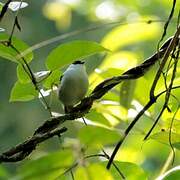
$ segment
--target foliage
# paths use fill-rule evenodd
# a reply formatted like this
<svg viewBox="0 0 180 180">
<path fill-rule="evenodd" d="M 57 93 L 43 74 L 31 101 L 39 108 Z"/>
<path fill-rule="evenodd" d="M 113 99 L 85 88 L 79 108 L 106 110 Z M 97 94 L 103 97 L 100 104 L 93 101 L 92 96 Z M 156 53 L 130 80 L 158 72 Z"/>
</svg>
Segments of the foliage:
<svg viewBox="0 0 180 180">
<path fill-rule="evenodd" d="M 54 21 L 59 29 L 64 30 L 71 24 L 71 12 L 83 17 L 90 23 L 98 20 L 99 26 L 87 28 L 61 35 L 31 47 L 20 38 L 16 37 L 14 29 L 8 35 L 6 31 L 0 33 L 0 57 L 15 64 L 17 80 L 11 90 L 9 102 L 27 101 L 30 105 L 30 100 L 39 100 L 50 114 L 50 118 L 36 130 L 31 140 L 42 137 L 42 141 L 36 141 L 36 145 L 56 135 L 57 126 L 56 118 L 62 117 L 63 111 L 58 107 L 62 105 L 58 100 L 56 92 L 60 77 L 67 66 L 75 60 L 85 60 L 89 74 L 90 85 L 88 95 L 93 94 L 98 88 L 102 89 L 106 87 L 104 82 L 110 81 L 107 86 L 107 91 L 103 97 L 95 101 L 88 112 L 82 108 L 77 112 L 72 112 L 65 121 L 68 128 L 68 133 L 58 134 L 58 138 L 60 146 L 52 152 L 42 145 L 37 149 L 27 140 L 26 146 L 19 146 L 0 156 L 1 161 L 8 162 L 5 157 L 17 150 L 26 147 L 20 154 L 25 157 L 33 151 L 35 155 L 23 163 L 18 164 L 17 170 L 12 174 L 2 166 L 0 166 L 0 178 L 9 179 L 63 179 L 94 180 L 104 178 L 105 180 L 122 179 L 134 180 L 139 179 L 145 180 L 156 176 L 160 179 L 176 179 L 180 178 L 178 166 L 180 143 L 180 120 L 179 101 L 180 67 L 178 63 L 179 57 L 179 45 L 171 45 L 175 38 L 170 41 L 165 51 L 159 48 L 162 42 L 158 42 L 164 29 L 159 19 L 160 15 L 156 6 L 150 10 L 140 8 L 136 1 L 106 1 L 92 0 L 85 3 L 70 4 L 66 1 L 59 2 L 55 1 L 43 3 L 45 16 Z M 153 66 L 146 68 L 150 71 L 142 69 L 142 77 L 125 79 L 114 83 L 110 78 L 119 76 L 125 72 L 132 71 L 137 75 L 138 65 L 143 64 L 143 60 L 158 50 L 164 53 L 170 51 L 163 68 L 161 70 L 161 61 L 165 60 L 164 56 Z M 20 30 L 23 22 L 19 23 L 19 12 L 29 4 L 19 2 L 9 2 L 10 4 L 1 4 L 1 22 L 9 12 L 5 6 L 13 12 L 14 28 Z M 42 65 L 36 59 L 35 50 L 47 45 L 51 45 L 58 41 L 58 45 L 52 47 L 44 57 Z M 164 163 L 164 159 L 168 159 L 168 151 L 176 152 L 175 161 L 175 168 L 159 175 L 162 164 L 168 169 L 171 162 Z M 104 31 L 94 39 L 93 37 L 85 38 L 84 33 L 97 32 L 102 28 L 113 25 L 112 21 L 119 19 L 126 23 L 115 22 L 113 27 Z M 124 19 L 128 14 L 118 15 L 119 10 L 124 7 L 128 11 L 142 12 L 142 17 L 139 13 L 138 18 L 130 13 L 132 20 Z M 158 69 L 161 74 L 152 96 L 150 92 Z M 152 6 L 158 4 L 170 9 L 170 5 L 160 1 L 151 1 Z M 151 134 L 147 133 L 156 119 L 160 121 Z M 169 28 L 167 34 L 171 31 L 177 33 L 178 29 L 173 22 Z M 143 137 L 150 145 L 147 151 L 142 148 Z M 141 111 L 143 111 L 141 118 L 135 126 L 131 125 Z M 126 139 L 119 152 L 115 151 L 118 142 L 123 142 Z M 112 17 L 105 13 L 102 7 L 107 8 L 107 13 L 113 9 Z M 34 119 L 30 116 L 24 120 L 25 127 L 29 117 L 34 124 Z M 178 2 L 174 11 L 174 17 L 177 17 Z M 158 147 L 163 147 L 158 153 L 162 153 L 162 158 L 157 154 Z M 112 157 L 112 152 L 116 152 L 115 161 Z M 72 35 L 78 38 L 68 40 Z M 111 168 L 107 166 L 112 159 Z M 10 155 L 13 160 L 8 160 L 14 162 L 14 155 Z M 143 0 L 141 6 L 147 6 Z M 61 16 L 57 16 L 57 12 L 62 12 Z M 36 114 L 29 109 L 32 116 Z M 108 87 L 115 84 L 113 89 Z M 75 121 L 76 116 L 81 118 Z M 87 122 L 86 127 L 82 122 Z M 64 22 L 64 26 L 58 24 Z M 149 101 L 150 106 L 146 109 Z M 170 13 L 168 9 L 166 16 Z M 43 150 L 49 152 L 44 154 Z M 56 142 L 51 146 L 55 147 Z M 17 113 L 22 113 L 18 109 Z M 160 119 L 157 118 L 160 113 Z M 74 120 L 69 123 L 68 120 Z M 157 144 L 153 144 L 154 140 Z"/>
</svg>

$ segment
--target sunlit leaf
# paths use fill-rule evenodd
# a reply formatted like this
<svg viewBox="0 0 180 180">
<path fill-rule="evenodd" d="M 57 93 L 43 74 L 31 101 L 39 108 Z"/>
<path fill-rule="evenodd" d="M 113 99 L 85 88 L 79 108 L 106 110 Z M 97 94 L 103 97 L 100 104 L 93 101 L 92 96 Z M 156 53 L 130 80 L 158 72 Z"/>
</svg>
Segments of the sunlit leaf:
<svg viewBox="0 0 180 180">
<path fill-rule="evenodd" d="M 145 173 L 141 167 L 135 164 L 127 162 L 120 162 L 116 161 L 114 162 L 119 169 L 123 174 L 125 177 L 125 179 L 130 180 L 147 180 L 148 178 L 147 179 L 147 174 Z M 121 180 L 122 178 L 114 166 L 112 165 L 111 169 L 110 170 L 111 174 L 112 174 L 114 179 L 116 180 L 117 179 Z M 105 162 L 104 162 L 101 164 L 107 165 L 107 161 Z"/>
<path fill-rule="evenodd" d="M 95 126 L 86 126 L 88 127 L 84 127 L 79 131 L 79 135 L 78 135 L 82 143 L 83 143 L 91 147 L 97 147 L 95 148 L 102 147 L 104 145 L 111 144 L 117 142 L 121 137 L 121 136 L 117 131 L 104 128 Z"/>
<path fill-rule="evenodd" d="M 180 117 L 179 119 L 180 115 L 180 113 L 176 113 L 176 115 L 179 115 L 179 116 L 175 116 L 174 119 L 172 119 L 174 117 L 168 118 L 164 121 L 163 120 L 164 125 L 163 123 L 165 130 L 168 130 L 172 122 L 172 120 L 173 120 L 172 129 L 171 128 L 172 132 L 179 134 L 180 134 Z M 179 112 L 180 112 L 180 110 L 178 111 Z"/>
<path fill-rule="evenodd" d="M 48 57 L 46 61 L 46 65 L 49 70 L 54 70 L 58 68 L 60 68 L 67 64 L 69 64 L 76 60 L 85 58 L 86 57 L 92 55 L 96 53 L 107 51 L 107 49 L 106 49 L 99 44 L 95 42 L 91 41 L 73 41 L 71 42 L 70 42 L 63 44 L 60 45 L 51 52 Z"/>
<path fill-rule="evenodd" d="M 109 68 L 111 67 L 107 68 L 104 70 L 99 70 L 97 73 L 102 77 L 105 79 L 113 76 L 118 76 L 122 74 L 123 72 L 123 70 L 116 68 L 118 67 L 114 68 Z"/>
<path fill-rule="evenodd" d="M 159 34 L 160 33 L 161 25 L 156 23 L 146 24 L 148 23 L 134 23 L 136 24 L 131 24 L 120 26 L 115 28 L 104 37 L 102 41 L 102 45 L 112 51 L 118 50 L 117 49 L 127 45 L 141 41 L 148 40 L 156 38 Z"/>
<path fill-rule="evenodd" d="M 93 89 L 97 86 L 95 85 L 97 85 L 105 79 L 103 78 L 98 74 L 100 73 L 94 72 L 92 73 L 91 73 L 89 77 L 90 87 L 88 88 Z"/>
<path fill-rule="evenodd" d="M 24 70 L 25 66 L 23 69 L 23 67 L 20 63 L 17 67 L 17 74 L 18 80 L 21 81 L 19 82 L 24 84 L 25 83 L 30 83 L 31 81 L 31 80 L 28 74 L 26 73 L 30 71 L 27 70 L 27 72 Z"/>
<path fill-rule="evenodd" d="M 111 54 L 110 54 L 104 59 L 102 64 L 101 64 L 99 68 L 104 70 L 105 68 L 105 70 L 109 68 L 113 68 L 123 70 L 121 71 L 125 71 L 131 68 L 136 66 L 138 57 L 135 53 L 130 52 L 126 51 L 122 51 L 120 52 L 115 53 Z"/>
<path fill-rule="evenodd" d="M 86 167 L 78 167 L 74 174 L 75 178 L 75 179 L 82 180 L 98 180 L 103 178 L 103 180 L 113 180 L 113 178 L 109 171 L 107 170 L 106 169 L 106 168 L 99 164 L 91 164 Z"/>
<path fill-rule="evenodd" d="M 38 97 L 38 92 L 35 88 L 32 83 L 24 84 L 21 83 L 17 81 L 13 87 L 11 91 L 10 99 L 11 103 L 13 101 L 28 101 L 34 99 L 36 97 Z"/>
<path fill-rule="evenodd" d="M 12 39 L 12 44 L 16 49 L 16 50 L 10 46 L 2 45 L 4 44 L 0 43 L 0 56 L 6 59 L 10 60 L 14 62 L 17 62 L 22 61 L 22 58 L 17 57 L 21 54 L 18 54 L 24 51 L 28 48 L 28 45 L 19 39 L 18 39 L 14 37 Z M 7 34 L 1 33 L 0 34 L 0 39 L 1 43 L 3 41 L 7 41 L 9 37 Z M 30 62 L 33 58 L 33 53 L 31 52 L 29 53 L 24 57 L 27 62 Z"/>
<path fill-rule="evenodd" d="M 71 166 L 74 160 L 72 151 L 68 150 L 65 150 L 61 151 L 49 154 L 36 160 L 33 160 L 29 161 L 25 164 L 24 164 L 20 170 L 19 176 L 23 178 L 20 179 L 32 179 L 34 180 L 43 179 L 45 180 L 54 179 L 60 176 L 65 170 L 68 166 Z"/>
<path fill-rule="evenodd" d="M 127 115 L 127 109 L 126 109 L 122 106 L 119 105 L 119 102 L 116 101 L 109 103 L 106 101 L 100 101 L 102 102 L 94 105 L 94 106 L 98 112 L 102 113 L 105 117 L 111 124 L 112 125 L 116 125 L 122 120 L 127 120 L 126 113 Z"/>
<path fill-rule="evenodd" d="M 136 83 L 135 80 L 128 80 L 130 81 L 126 81 L 122 83 L 120 91 L 120 104 L 127 109 L 129 109 L 131 107 L 131 103 L 133 99 L 134 92 Z"/>
<path fill-rule="evenodd" d="M 93 122 L 99 123 L 105 125 L 110 126 L 110 124 L 108 120 L 100 113 L 99 113 L 95 110 L 94 109 L 89 112 L 91 113 L 88 113 L 85 117 Z"/>
<path fill-rule="evenodd" d="M 158 141 L 164 144 L 170 145 L 169 144 L 169 132 L 164 131 L 162 132 L 156 133 L 152 135 L 151 135 L 149 139 L 153 139 Z M 171 142 L 174 147 L 178 149 L 180 149 L 180 134 L 177 133 L 173 133 L 172 131 L 171 136 Z"/>
<path fill-rule="evenodd" d="M 144 77 L 139 78 L 141 79 L 136 80 L 136 86 L 134 94 L 134 98 L 135 98 L 143 105 L 145 105 L 149 100 L 149 92 L 151 83 Z"/>
</svg>

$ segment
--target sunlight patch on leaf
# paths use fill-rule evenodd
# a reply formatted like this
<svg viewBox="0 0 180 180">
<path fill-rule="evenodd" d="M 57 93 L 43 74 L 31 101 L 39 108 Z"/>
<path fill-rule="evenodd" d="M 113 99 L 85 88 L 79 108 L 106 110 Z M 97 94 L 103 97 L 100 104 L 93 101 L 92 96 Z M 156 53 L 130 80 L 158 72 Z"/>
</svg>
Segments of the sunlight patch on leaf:
<svg viewBox="0 0 180 180">
<path fill-rule="evenodd" d="M 120 69 L 124 71 L 125 71 L 131 68 L 136 66 L 137 64 L 138 58 L 137 54 L 131 52 L 125 51 L 120 51 L 122 52 L 118 52 L 116 53 L 110 54 L 104 59 L 102 64 L 101 64 L 99 68 L 102 70 L 105 70 L 109 68 L 113 68 Z"/>
<path fill-rule="evenodd" d="M 131 163 L 135 163 L 139 164 L 143 163 L 145 159 L 144 155 L 139 149 L 133 148 L 129 148 L 123 147 L 125 148 L 121 149 L 121 151 L 118 151 L 116 155 L 115 160 L 119 161 L 123 161 Z M 136 135 L 136 138 L 138 138 L 142 136 Z"/>
<path fill-rule="evenodd" d="M 94 109 L 92 109 L 85 117 L 93 122 L 95 122 L 103 125 L 110 126 L 110 124 L 108 120 L 100 113 L 99 113 Z"/>
<path fill-rule="evenodd" d="M 116 165 L 118 167 L 125 177 L 125 179 L 130 180 L 148 180 L 148 176 L 147 175 L 141 167 L 136 164 L 128 162 L 124 162 L 114 161 L 114 162 Z M 113 165 L 110 170 L 110 172 L 113 176 L 114 180 L 118 179 L 120 180 L 122 179 L 117 171 Z M 107 165 L 107 161 L 100 163 L 104 165 L 104 166 Z"/>
<path fill-rule="evenodd" d="M 161 24 L 155 23 L 148 24 L 146 23 L 133 23 L 135 24 L 130 24 L 122 26 L 117 27 L 115 28 L 104 37 L 102 41 L 102 45 L 106 48 L 111 49 L 109 50 L 114 51 L 121 47 L 129 45 L 136 42 L 154 39 L 159 36 L 161 28 Z"/>
<path fill-rule="evenodd" d="M 113 180 L 113 178 L 109 171 L 108 170 L 107 171 L 105 167 L 100 164 L 96 163 L 97 164 L 93 163 L 95 164 L 89 164 L 88 166 L 84 167 L 81 166 L 77 168 L 74 174 L 75 179 L 82 180 L 99 180 L 103 178 L 103 180 Z"/>
</svg>

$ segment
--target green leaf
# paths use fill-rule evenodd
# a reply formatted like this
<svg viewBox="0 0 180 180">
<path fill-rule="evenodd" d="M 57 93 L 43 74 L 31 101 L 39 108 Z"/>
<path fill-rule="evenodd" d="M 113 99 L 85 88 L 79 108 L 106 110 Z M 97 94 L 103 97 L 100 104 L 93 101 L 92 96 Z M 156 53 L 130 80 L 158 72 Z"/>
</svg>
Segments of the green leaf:
<svg viewBox="0 0 180 180">
<path fill-rule="evenodd" d="M 180 174 L 180 166 L 177 166 L 169 170 L 164 174 L 158 177 L 157 180 L 179 180 Z"/>
<path fill-rule="evenodd" d="M 8 175 L 8 173 L 4 167 L 2 166 L 0 166 L 0 180 L 1 178 L 4 179 L 2 178 L 7 179 Z"/>
<path fill-rule="evenodd" d="M 159 34 L 160 33 L 161 25 L 157 23 L 153 23 L 149 24 L 145 23 L 133 23 L 135 24 L 130 24 L 122 26 L 117 27 L 115 28 L 111 31 L 103 38 L 102 43 L 103 46 L 111 50 L 112 51 L 114 51 L 124 46 L 126 46 L 137 42 L 151 39 L 155 39 Z"/>
<path fill-rule="evenodd" d="M 112 53 L 107 56 L 106 57 L 103 61 L 103 62 L 100 66 L 99 68 L 102 70 L 105 70 L 110 68 L 119 69 L 119 74 L 117 75 L 120 75 L 122 71 L 123 72 L 131 68 L 136 66 L 137 64 L 137 63 L 139 56 L 136 54 L 132 52 L 126 51 L 119 51 L 121 52 Z"/>
<path fill-rule="evenodd" d="M 60 82 L 60 78 L 62 74 L 62 72 L 58 69 L 56 70 L 54 70 L 45 80 L 43 84 L 44 87 L 48 89 L 51 89 L 52 87 L 52 85 L 57 84 L 61 83 Z"/>
<path fill-rule="evenodd" d="M 131 103 L 133 99 L 134 90 L 135 90 L 136 81 L 134 80 L 128 80 L 130 81 L 126 81 L 122 83 L 120 90 L 120 104 L 127 109 L 129 109 L 131 107 Z"/>
<path fill-rule="evenodd" d="M 104 145 L 116 143 L 121 137 L 121 136 L 117 131 L 104 128 L 95 126 L 87 126 L 85 127 L 84 127 L 80 130 L 78 135 L 81 142 L 90 147 L 99 148 L 103 146 Z"/>
<path fill-rule="evenodd" d="M 86 117 L 88 119 L 94 122 L 109 126 L 110 126 L 110 124 L 108 120 L 100 113 L 99 113 L 95 110 L 94 109 L 90 111 L 91 112 L 87 114 Z"/>
<path fill-rule="evenodd" d="M 20 170 L 19 176 L 22 177 L 19 179 L 31 179 L 35 180 L 44 179 L 44 180 L 55 179 L 61 175 L 62 175 L 66 168 L 72 165 L 74 160 L 72 151 L 68 150 L 65 150 L 61 151 L 49 154 L 36 160 L 28 161 L 27 162 Z"/>
<path fill-rule="evenodd" d="M 113 180 L 113 178 L 109 171 L 104 167 L 100 164 L 91 164 L 86 167 L 78 167 L 75 172 L 74 175 L 75 179 L 80 180 L 99 180 L 103 178 L 103 180 Z"/>
<path fill-rule="evenodd" d="M 28 101 L 34 99 L 36 97 L 38 97 L 38 92 L 35 88 L 32 83 L 24 84 L 21 83 L 17 81 L 11 91 L 10 100 L 11 102 L 16 101 Z"/>
<path fill-rule="evenodd" d="M 20 83 L 25 84 L 26 83 L 30 83 L 31 81 L 31 80 L 28 75 L 25 71 L 22 65 L 20 63 L 17 67 L 17 73 L 18 81 L 19 79 Z"/>
<path fill-rule="evenodd" d="M 82 59 L 88 56 L 92 55 L 96 53 L 107 51 L 107 49 L 106 49 L 99 44 L 95 42 L 91 41 L 82 41 L 78 40 L 80 41 L 74 41 L 60 45 L 51 52 L 48 57 L 46 61 L 46 65 L 49 70 L 54 70 L 58 68 L 60 68 L 67 64 L 69 64 L 78 59 Z"/>
<path fill-rule="evenodd" d="M 145 173 L 141 167 L 133 163 L 126 162 L 122 162 L 114 161 L 114 162 L 119 169 L 123 174 L 125 177 L 125 179 L 130 180 L 147 180 L 148 178 L 147 179 L 147 174 Z M 112 165 L 110 169 L 110 171 L 114 178 L 116 180 L 116 179 L 121 180 L 122 178 L 118 172 L 117 172 L 116 168 Z M 102 162 L 102 163 L 105 167 L 107 164 L 107 160 L 106 162 Z"/>
<path fill-rule="evenodd" d="M 10 46 L 6 46 L 1 43 L 0 44 L 0 56 L 6 59 L 10 60 L 14 62 L 18 62 L 23 60 L 17 56 L 19 56 L 19 53 L 14 49 Z M 12 45 L 21 53 L 27 49 L 29 48 L 29 46 L 21 40 L 14 37 L 12 39 Z M 30 52 L 28 54 L 24 56 L 25 60 L 28 62 L 30 62 L 33 58 L 33 54 L 34 53 Z M 3 33 L 1 34 L 0 35 L 0 41 L 7 41 L 9 37 L 9 35 Z"/>
<path fill-rule="evenodd" d="M 160 133 L 156 133 L 150 136 L 149 139 L 153 139 L 158 141 L 164 144 L 170 145 L 169 144 L 169 132 L 158 132 Z M 171 133 L 171 139 L 172 145 L 176 148 L 180 150 L 180 134 L 176 133 Z"/>
</svg>

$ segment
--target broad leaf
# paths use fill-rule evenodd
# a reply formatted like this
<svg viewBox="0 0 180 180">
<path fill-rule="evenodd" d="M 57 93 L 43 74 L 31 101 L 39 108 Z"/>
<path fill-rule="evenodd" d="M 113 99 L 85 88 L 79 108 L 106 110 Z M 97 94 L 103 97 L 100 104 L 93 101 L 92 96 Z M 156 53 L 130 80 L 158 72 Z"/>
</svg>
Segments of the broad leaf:
<svg viewBox="0 0 180 180">
<path fill-rule="evenodd" d="M 121 136 L 117 131 L 104 128 L 95 126 L 87 126 L 85 127 L 84 127 L 80 130 L 78 135 L 82 143 L 89 146 L 89 147 L 93 147 L 98 148 L 103 146 L 104 145 L 116 143 L 121 137 Z"/>
<path fill-rule="evenodd" d="M 136 81 L 134 80 L 128 80 L 130 81 L 126 81 L 122 83 L 120 90 L 120 104 L 127 109 L 129 109 L 131 107 L 131 103 L 133 99 L 134 90 L 135 90 Z"/>
<path fill-rule="evenodd" d="M 18 53 L 21 53 L 27 49 L 28 48 L 29 48 L 27 44 L 22 41 L 21 40 L 14 37 L 12 39 L 12 44 L 16 49 L 16 50 L 10 46 L 7 46 L 1 43 L 0 44 L 0 56 L 6 59 L 13 61 L 13 62 L 17 62 L 22 61 L 23 63 L 22 58 L 17 57 L 21 54 Z M 24 57 L 27 62 L 30 62 L 33 58 L 33 53 L 31 52 L 29 53 Z M 7 41 L 9 37 L 9 35 L 2 33 L 0 35 L 0 41 Z"/>
<path fill-rule="evenodd" d="M 51 179 L 55 179 L 63 174 L 63 173 L 66 169 L 66 168 L 71 166 L 74 160 L 72 151 L 68 150 L 65 150 L 61 151 L 49 154 L 36 160 L 32 160 L 27 162 L 20 170 L 19 176 L 22 177 L 19 179 L 31 179 L 35 180 L 42 179 L 47 180 Z"/>
<path fill-rule="evenodd" d="M 145 23 L 136 23 L 134 24 L 130 24 L 122 26 L 117 27 L 115 28 L 104 37 L 102 41 L 102 45 L 112 51 L 118 50 L 117 49 L 130 44 L 145 40 L 154 39 L 159 35 L 161 27 L 160 24 L 154 23 L 149 24 Z"/>
<path fill-rule="evenodd" d="M 32 83 L 24 84 L 21 83 L 17 81 L 11 91 L 10 99 L 11 103 L 13 101 L 28 101 L 34 99 L 36 97 L 38 97 L 38 92 L 35 88 Z"/>
<path fill-rule="evenodd" d="M 46 65 L 49 70 L 54 70 L 58 68 L 60 68 L 67 64 L 69 64 L 76 60 L 85 58 L 86 57 L 92 55 L 96 53 L 107 51 L 107 49 L 106 49 L 99 44 L 95 42 L 91 41 L 73 41 L 68 43 L 62 44 L 60 45 L 51 52 L 48 57 L 46 61 Z"/>
<path fill-rule="evenodd" d="M 89 111 L 91 112 L 87 114 L 86 117 L 88 119 L 92 121 L 93 122 L 94 122 L 105 125 L 110 126 L 110 124 L 108 120 L 100 113 L 97 112 L 97 111 L 93 109 L 94 110 Z"/>
<path fill-rule="evenodd" d="M 114 162 L 118 168 L 122 173 L 124 175 L 125 179 L 130 180 L 147 180 L 148 178 L 147 179 L 147 174 L 145 173 L 141 167 L 135 164 L 127 162 L 122 162 L 114 161 Z M 122 178 L 115 167 L 112 165 L 110 169 L 110 171 L 114 178 L 116 180 L 116 179 L 121 180 Z M 107 161 L 105 162 L 101 163 L 105 166 L 107 165 Z"/>
<path fill-rule="evenodd" d="M 169 144 L 169 132 L 158 132 L 160 133 L 156 133 L 150 136 L 150 139 L 153 139 L 158 141 L 164 144 L 170 145 Z M 171 135 L 171 139 L 172 145 L 176 148 L 180 150 L 180 134 L 176 133 L 173 133 L 172 131 Z"/>
<path fill-rule="evenodd" d="M 20 82 L 21 83 L 30 83 L 31 81 L 31 80 L 27 73 L 29 71 L 27 69 L 27 72 L 23 69 L 26 67 L 23 67 L 20 63 L 17 67 L 17 75 L 18 79 Z"/>
<path fill-rule="evenodd" d="M 99 179 L 108 180 L 113 180 L 113 178 L 109 171 L 104 167 L 100 164 L 91 164 L 86 167 L 78 167 L 74 174 L 75 179 L 80 180 L 101 180 Z"/>
<path fill-rule="evenodd" d="M 28 74 L 30 74 L 28 69 L 24 66 L 24 68 L 20 63 L 17 67 L 17 74 L 18 80 L 21 81 L 19 82 L 23 84 L 30 83 L 31 81 L 31 80 Z M 48 75 L 49 77 L 50 71 L 40 71 L 38 72 L 33 73 L 34 77 L 38 83 L 39 82 L 43 80 L 43 79 L 47 79 Z M 24 69 L 26 68 L 27 70 Z"/>
</svg>

